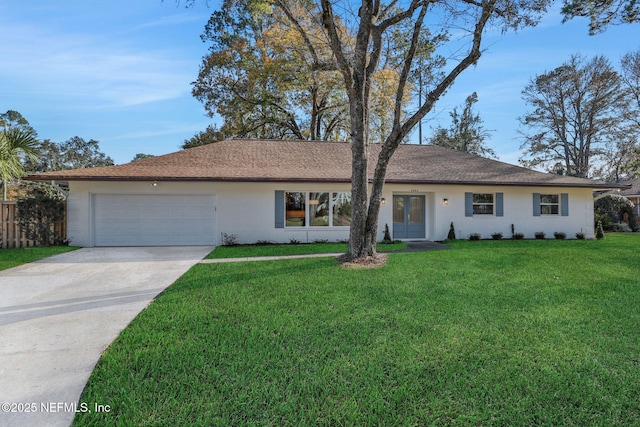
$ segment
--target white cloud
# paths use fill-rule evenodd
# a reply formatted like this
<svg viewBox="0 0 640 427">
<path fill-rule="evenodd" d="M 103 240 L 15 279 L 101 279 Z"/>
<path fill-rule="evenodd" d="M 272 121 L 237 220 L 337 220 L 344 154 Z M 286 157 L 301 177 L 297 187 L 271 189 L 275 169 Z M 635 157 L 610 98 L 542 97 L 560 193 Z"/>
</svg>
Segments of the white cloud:
<svg viewBox="0 0 640 427">
<path fill-rule="evenodd" d="M 176 53 L 168 50 L 142 50 L 133 48 L 123 43 L 104 43 L 99 38 L 82 33 L 59 35 L 36 26 L 4 24 L 0 26 L 0 40 L 4 40 L 0 48 L 0 56 L 4 58 L 0 74 L 0 91 L 20 91 L 24 93 L 48 94 L 51 98 L 72 96 L 78 102 L 109 107 L 119 107 L 177 98 L 189 94 L 189 84 L 194 70 L 185 70 L 184 60 L 179 59 Z"/>
<path fill-rule="evenodd" d="M 162 17 L 154 21 L 152 21 L 136 26 L 132 31 L 149 28 L 160 27 L 172 26 L 185 24 L 202 21 L 202 17 L 188 13 L 183 13 L 181 14 L 173 15 Z"/>
</svg>

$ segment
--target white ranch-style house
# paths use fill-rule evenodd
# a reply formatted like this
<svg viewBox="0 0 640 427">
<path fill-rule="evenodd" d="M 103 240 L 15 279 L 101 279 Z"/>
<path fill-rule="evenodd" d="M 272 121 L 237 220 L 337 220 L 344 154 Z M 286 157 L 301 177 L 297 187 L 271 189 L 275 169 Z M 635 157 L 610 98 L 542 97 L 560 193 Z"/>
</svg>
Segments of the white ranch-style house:
<svg viewBox="0 0 640 427">
<path fill-rule="evenodd" d="M 351 216 L 350 178 L 351 172 L 351 152 L 349 143 L 325 142 L 230 139 L 207 145 L 121 165 L 35 174 L 27 179 L 68 183 L 68 236 L 72 244 L 86 247 L 113 246 L 221 245 L 225 235 L 236 235 L 238 244 L 265 241 L 286 243 L 292 240 L 311 242 L 319 240 L 337 241 L 348 239 Z M 498 232 L 510 238 L 513 229 L 531 239 L 537 231 L 552 237 L 554 232 L 564 232 L 569 239 L 582 232 L 588 238 L 594 237 L 593 192 L 623 186 L 578 178 L 548 174 L 436 146 L 422 145 L 401 145 L 389 164 L 379 219 L 379 239 L 383 238 L 384 229 L 387 224 L 394 240 L 445 240 L 452 221 L 459 239 L 476 232 L 486 239 Z M 370 167 L 373 172 L 380 146 L 370 146 Z"/>
</svg>

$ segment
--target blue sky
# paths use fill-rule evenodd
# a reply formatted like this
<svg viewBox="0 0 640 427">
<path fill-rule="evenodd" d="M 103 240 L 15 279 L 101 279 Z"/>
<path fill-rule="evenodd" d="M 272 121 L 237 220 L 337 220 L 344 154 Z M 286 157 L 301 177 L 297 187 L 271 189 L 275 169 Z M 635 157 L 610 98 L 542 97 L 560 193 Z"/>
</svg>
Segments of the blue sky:
<svg viewBox="0 0 640 427">
<path fill-rule="evenodd" d="M 74 136 L 99 140 L 101 149 L 119 164 L 129 162 L 137 152 L 158 155 L 176 151 L 183 142 L 212 123 L 201 104 L 191 96 L 191 82 L 196 79 L 201 59 L 208 47 L 199 38 L 212 10 L 202 1 L 187 10 L 172 0 L 57 0 L 30 0 L 26 1 L 0 0 L 0 111 L 18 110 L 43 137 L 60 143 Z M 589 57 L 604 54 L 617 67 L 623 54 L 640 49 L 640 24 L 612 27 L 599 36 L 587 36 L 587 21 L 578 19 L 563 25 L 557 10 L 548 14 L 538 27 L 508 34 L 490 33 L 485 37 L 487 50 L 476 67 L 465 72 L 423 123 L 423 132 L 426 136 L 434 125 L 448 126 L 450 109 L 463 104 L 466 97 L 474 91 L 478 93 L 479 100 L 475 108 L 492 134 L 488 143 L 504 162 L 516 163 L 520 155 L 517 117 L 525 113 L 526 106 L 519 95 L 530 78 L 559 66 L 575 52 Z M 214 7 L 219 2 L 210 0 L 209 6 Z"/>
</svg>

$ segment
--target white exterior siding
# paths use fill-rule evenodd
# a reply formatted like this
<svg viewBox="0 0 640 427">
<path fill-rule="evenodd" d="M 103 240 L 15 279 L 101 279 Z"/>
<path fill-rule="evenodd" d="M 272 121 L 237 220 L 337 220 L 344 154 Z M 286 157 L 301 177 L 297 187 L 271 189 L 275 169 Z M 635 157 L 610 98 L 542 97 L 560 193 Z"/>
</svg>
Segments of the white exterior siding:
<svg viewBox="0 0 640 427">
<path fill-rule="evenodd" d="M 533 238 L 535 232 L 544 232 L 548 238 L 553 238 L 553 232 L 565 232 L 568 238 L 575 238 L 576 233 L 584 233 L 587 238 L 594 238 L 593 219 L 593 198 L 591 189 L 538 187 L 479 186 L 475 187 L 463 186 L 444 186 L 434 188 L 435 200 L 434 207 L 436 212 L 435 225 L 435 237 L 431 240 L 442 240 L 446 239 L 450 223 L 454 223 L 457 238 L 466 239 L 473 233 L 479 233 L 482 238 L 490 239 L 493 233 L 501 232 L 505 238 L 511 238 L 511 226 L 513 223 L 516 233 L 523 233 L 526 238 Z M 504 216 L 484 215 L 465 216 L 465 206 L 464 193 L 470 191 L 477 193 L 503 193 L 504 209 Z M 568 216 L 554 215 L 533 216 L 533 193 L 552 194 L 568 193 L 569 209 Z M 447 206 L 442 203 L 444 198 L 448 199 Z"/>
<path fill-rule="evenodd" d="M 349 227 L 297 227 L 275 228 L 275 191 L 282 190 L 292 192 L 339 192 L 350 191 L 350 185 L 346 184 L 266 183 L 211 183 L 216 186 L 218 198 L 219 232 L 236 235 L 239 243 L 254 243 L 258 241 L 265 241 L 287 243 L 294 239 L 300 242 L 305 243 L 321 240 L 335 241 L 348 239 Z"/>
<path fill-rule="evenodd" d="M 425 239 L 438 241 L 446 239 L 450 223 L 454 222 L 457 238 L 465 239 L 472 233 L 479 233 L 484 238 L 491 238 L 492 233 L 501 232 L 505 238 L 511 237 L 511 224 L 527 238 L 533 238 L 535 232 L 545 232 L 548 238 L 552 238 L 554 232 L 565 232 L 568 238 L 574 238 L 576 233 L 583 232 L 588 239 L 594 237 L 593 222 L 593 201 L 591 188 L 439 185 L 417 184 L 413 185 L 387 184 L 383 193 L 386 203 L 380 210 L 378 237 L 382 239 L 386 223 L 392 231 L 393 217 L 393 195 L 425 195 L 426 228 Z M 279 190 L 293 192 L 350 192 L 350 184 L 269 182 L 265 183 L 217 182 L 158 182 L 154 188 L 151 182 L 121 181 L 71 181 L 68 203 L 68 236 L 72 245 L 95 246 L 95 214 L 92 210 L 92 195 L 101 194 L 166 195 L 200 195 L 215 196 L 214 213 L 210 219 L 216 232 L 213 244 L 221 245 L 223 233 L 236 235 L 238 243 L 253 243 L 257 241 L 288 242 L 293 239 L 302 242 L 321 240 L 335 241 L 348 239 L 349 227 L 295 227 L 275 228 L 275 192 Z M 486 193 L 504 193 L 504 216 L 487 215 L 465 216 L 465 192 Z M 552 194 L 568 193 L 569 207 L 569 216 L 553 215 L 533 216 L 533 193 Z M 448 204 L 442 204 L 446 197 Z"/>
</svg>

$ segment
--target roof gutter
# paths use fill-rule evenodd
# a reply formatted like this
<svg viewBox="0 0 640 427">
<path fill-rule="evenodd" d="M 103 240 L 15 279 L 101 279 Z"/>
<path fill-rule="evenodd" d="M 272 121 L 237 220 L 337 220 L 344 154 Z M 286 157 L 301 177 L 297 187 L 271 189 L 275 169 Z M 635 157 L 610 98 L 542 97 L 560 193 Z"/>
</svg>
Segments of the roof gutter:
<svg viewBox="0 0 640 427">
<path fill-rule="evenodd" d="M 248 177 L 178 177 L 156 176 L 89 176 L 57 175 L 40 175 L 36 174 L 27 176 L 23 179 L 34 181 L 118 181 L 133 181 L 184 182 L 188 181 L 205 182 L 278 182 L 312 183 L 316 182 L 327 183 L 350 183 L 351 179 L 345 178 L 340 179 L 332 178 L 270 178 Z M 462 186 L 479 185 L 514 186 L 537 187 L 591 188 L 593 189 L 618 191 L 631 188 L 631 184 L 609 183 L 595 181 L 582 183 L 534 182 L 483 181 L 460 181 L 438 180 L 401 180 L 389 179 L 384 182 L 390 184 L 435 185 L 458 185 Z M 373 180 L 369 180 L 370 185 Z"/>
</svg>

